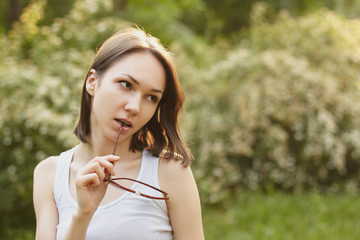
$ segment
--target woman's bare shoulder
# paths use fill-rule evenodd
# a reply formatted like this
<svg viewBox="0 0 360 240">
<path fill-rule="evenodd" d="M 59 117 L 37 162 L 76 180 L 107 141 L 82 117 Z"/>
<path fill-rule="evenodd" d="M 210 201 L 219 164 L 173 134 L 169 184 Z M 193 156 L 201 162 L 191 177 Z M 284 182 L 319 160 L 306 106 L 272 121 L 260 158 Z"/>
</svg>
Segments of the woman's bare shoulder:
<svg viewBox="0 0 360 240">
<path fill-rule="evenodd" d="M 49 170 L 56 168 L 57 161 L 59 157 L 60 156 L 51 156 L 43 160 L 38 163 L 35 169 L 36 171 Z"/>
<path fill-rule="evenodd" d="M 38 163 L 34 171 L 34 178 L 39 178 L 44 180 L 47 179 L 49 180 L 49 178 L 52 179 L 55 175 L 56 167 L 58 159 L 58 156 L 51 156 L 47 158 Z"/>
<path fill-rule="evenodd" d="M 175 156 L 171 158 L 160 156 L 159 161 L 160 169 L 164 170 L 171 175 L 172 173 L 185 170 L 191 168 L 188 166 L 184 166 L 182 159 L 182 158 Z"/>
<path fill-rule="evenodd" d="M 182 160 L 178 158 L 161 158 L 160 156 L 159 165 L 159 175 L 160 185 L 162 185 L 166 188 L 173 188 L 185 180 L 192 181 L 193 179 L 192 171 L 190 167 L 191 166 L 184 166 Z"/>
</svg>

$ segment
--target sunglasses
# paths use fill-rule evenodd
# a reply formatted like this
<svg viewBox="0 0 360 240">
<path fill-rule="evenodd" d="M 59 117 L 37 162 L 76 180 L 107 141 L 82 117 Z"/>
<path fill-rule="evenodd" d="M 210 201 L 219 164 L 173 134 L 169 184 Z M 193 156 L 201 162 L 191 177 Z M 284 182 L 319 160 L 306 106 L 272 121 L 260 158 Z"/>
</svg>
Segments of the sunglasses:
<svg viewBox="0 0 360 240">
<path fill-rule="evenodd" d="M 103 181 L 107 181 L 115 187 L 135 194 L 139 196 L 151 199 L 158 200 L 167 200 L 169 199 L 168 194 L 160 189 L 148 184 L 134 179 L 128 178 L 111 178 L 111 174 L 108 174 L 107 178 Z M 141 184 L 141 192 L 140 190 L 136 190 L 123 186 L 126 185 L 132 185 L 135 183 Z M 121 126 L 118 133 L 115 143 L 115 144 L 113 152 L 113 156 L 114 154 L 115 156 L 118 139 L 122 130 L 123 126 Z M 155 193 L 161 193 L 162 197 L 156 196 L 157 194 Z"/>
</svg>

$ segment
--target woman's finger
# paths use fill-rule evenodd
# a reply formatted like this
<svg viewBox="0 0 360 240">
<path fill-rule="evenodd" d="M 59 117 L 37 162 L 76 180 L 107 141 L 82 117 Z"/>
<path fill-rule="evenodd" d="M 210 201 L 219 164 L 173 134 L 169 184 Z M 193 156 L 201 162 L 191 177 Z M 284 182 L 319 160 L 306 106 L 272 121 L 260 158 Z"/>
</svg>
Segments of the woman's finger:
<svg viewBox="0 0 360 240">
<path fill-rule="evenodd" d="M 78 175 L 84 175 L 92 173 L 96 173 L 98 177 L 100 182 L 102 182 L 106 176 L 105 170 L 110 173 L 110 174 L 115 175 L 114 166 L 113 162 L 114 163 L 119 160 L 119 157 L 111 155 L 106 156 L 102 157 L 97 157 L 90 161 L 85 167 L 80 170 L 79 169 Z"/>
<path fill-rule="evenodd" d="M 118 156 L 110 155 L 106 156 L 105 156 L 99 159 L 98 160 L 99 164 L 105 169 L 112 175 L 115 175 L 114 166 L 116 162 L 120 159 Z"/>
<path fill-rule="evenodd" d="M 77 187 L 92 186 L 99 186 L 101 182 L 99 179 L 98 175 L 95 173 L 88 173 L 90 174 L 81 175 L 76 178 L 76 183 Z"/>
<path fill-rule="evenodd" d="M 98 176 L 99 181 L 102 182 L 105 177 L 105 174 L 104 169 L 100 161 L 99 162 L 95 162 L 90 165 L 92 165 L 91 169 L 92 168 Z"/>
</svg>

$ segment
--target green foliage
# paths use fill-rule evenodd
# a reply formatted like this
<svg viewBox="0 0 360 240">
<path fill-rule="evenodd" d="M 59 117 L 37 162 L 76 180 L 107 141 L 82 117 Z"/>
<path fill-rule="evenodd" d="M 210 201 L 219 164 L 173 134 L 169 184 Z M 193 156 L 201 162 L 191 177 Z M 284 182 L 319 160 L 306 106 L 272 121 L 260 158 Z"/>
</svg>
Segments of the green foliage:
<svg viewBox="0 0 360 240">
<path fill-rule="evenodd" d="M 149 32 L 160 38 L 162 42 L 169 43 L 175 38 L 181 38 L 185 35 L 183 31 L 189 31 L 179 20 L 187 16 L 192 15 L 197 12 L 202 12 L 204 9 L 203 0 L 176 0 L 178 1 L 171 0 L 155 1 L 139 0 L 127 1 L 124 3 L 120 0 L 119 3 L 125 5 L 117 13 L 119 16 L 129 21 L 134 22 L 145 28 Z"/>
<path fill-rule="evenodd" d="M 261 240 L 265 239 L 270 240 L 311 240 L 326 239 L 330 240 L 349 239 L 357 239 L 360 233 L 358 213 L 360 209 L 360 205 L 357 196 L 347 195 L 321 195 L 312 193 L 308 193 L 299 195 L 290 195 L 282 193 L 266 194 L 262 194 L 251 192 L 243 192 L 236 199 L 228 200 L 226 209 L 213 208 L 209 207 L 205 208 L 203 216 L 205 236 L 207 240 L 223 239 L 230 240 L 236 240 L 240 239 L 249 240 Z"/>
<path fill-rule="evenodd" d="M 285 13 L 280 14 L 273 24 L 269 24 L 266 19 L 266 5 L 260 4 L 254 10 L 248 39 L 244 40 L 223 60 L 208 67 L 202 72 L 197 91 L 198 96 L 191 96 L 188 131 L 194 133 L 191 138 L 198 161 L 195 168 L 205 201 L 216 202 L 226 198 L 241 188 L 252 189 L 282 189 L 288 191 L 302 191 L 306 189 L 314 189 L 320 191 L 359 191 L 360 151 L 360 107 L 356 102 L 360 99 L 358 70 L 360 66 L 360 35 L 359 20 L 348 20 L 324 10 L 296 19 Z"/>
<path fill-rule="evenodd" d="M 206 11 L 203 11 L 202 14 L 192 15 L 192 18 L 183 20 L 196 32 L 206 36 L 211 41 L 225 37 L 228 39 L 239 34 L 240 31 L 246 31 L 251 24 L 250 14 L 253 5 L 262 2 L 266 3 L 269 8 L 271 15 L 275 15 L 279 12 L 286 10 L 293 16 L 300 17 L 311 12 L 319 11 L 319 9 L 326 8 L 349 17 L 360 17 L 360 2 L 357 0 L 288 0 L 249 0 L 245 1 L 231 0 L 224 0 L 220 1 L 216 0 L 204 0 L 205 7 Z"/>
</svg>

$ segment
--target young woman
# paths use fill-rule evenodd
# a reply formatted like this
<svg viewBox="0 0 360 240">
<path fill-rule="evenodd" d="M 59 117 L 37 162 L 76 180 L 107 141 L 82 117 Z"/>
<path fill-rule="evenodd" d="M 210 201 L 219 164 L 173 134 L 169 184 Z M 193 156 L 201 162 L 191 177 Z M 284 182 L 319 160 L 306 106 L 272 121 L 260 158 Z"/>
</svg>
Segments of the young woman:
<svg viewBox="0 0 360 240">
<path fill-rule="evenodd" d="M 36 239 L 124 239 L 128 240 L 139 239 L 182 239 L 186 240 L 197 239 L 204 239 L 202 225 L 200 199 L 195 181 L 189 166 L 192 156 L 179 134 L 178 125 L 178 113 L 182 108 L 184 97 L 170 54 L 163 47 L 157 39 L 146 34 L 142 31 L 134 28 L 116 34 L 107 40 L 98 51 L 85 79 L 83 88 L 80 117 L 74 131 L 75 135 L 81 140 L 80 144 L 56 157 L 50 157 L 38 164 L 34 172 L 34 206 L 37 220 Z M 117 178 L 127 178 L 121 181 Z"/>
</svg>

